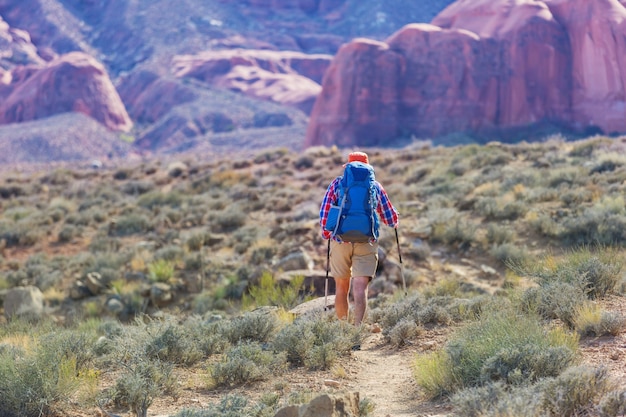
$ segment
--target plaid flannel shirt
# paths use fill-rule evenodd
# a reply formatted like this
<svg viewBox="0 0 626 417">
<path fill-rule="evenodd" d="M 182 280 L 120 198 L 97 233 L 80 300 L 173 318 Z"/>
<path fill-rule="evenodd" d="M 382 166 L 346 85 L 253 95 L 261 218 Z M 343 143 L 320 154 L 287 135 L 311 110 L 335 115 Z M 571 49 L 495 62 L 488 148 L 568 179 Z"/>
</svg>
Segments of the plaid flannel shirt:
<svg viewBox="0 0 626 417">
<path fill-rule="evenodd" d="M 380 183 L 375 182 L 376 190 L 378 198 L 377 213 L 384 224 L 391 227 L 397 227 L 399 219 L 397 211 L 390 201 L 386 192 Z M 341 181 L 341 177 L 337 177 L 330 184 L 326 192 L 320 208 L 320 223 L 323 239 L 329 239 L 332 235 L 332 233 L 324 229 L 326 224 L 331 205 L 336 205 L 339 199 L 338 192 L 338 185 Z M 335 236 L 334 240 L 340 242 L 342 241 Z"/>
</svg>

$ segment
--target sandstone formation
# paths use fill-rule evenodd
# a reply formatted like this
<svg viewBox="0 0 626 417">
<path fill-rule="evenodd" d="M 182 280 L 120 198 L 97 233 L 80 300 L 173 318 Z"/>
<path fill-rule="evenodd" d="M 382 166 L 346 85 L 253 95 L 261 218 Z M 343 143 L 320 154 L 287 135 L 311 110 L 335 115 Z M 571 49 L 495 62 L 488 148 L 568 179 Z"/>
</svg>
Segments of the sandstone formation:
<svg viewBox="0 0 626 417">
<path fill-rule="evenodd" d="M 39 64 L 43 64 L 43 59 L 38 55 L 37 48 L 32 42 L 29 33 L 23 30 L 12 28 L 0 17 L 0 67 L 10 68 L 16 65 Z"/>
<path fill-rule="evenodd" d="M 198 97 L 191 88 L 182 85 L 173 80 L 162 78 L 150 71 L 138 71 L 124 78 L 118 87 L 119 94 L 132 120 L 142 124 L 147 124 L 154 123 L 176 106 L 193 101 Z"/>
<path fill-rule="evenodd" d="M 12 73 L 10 84 L 4 86 L 3 100 L 0 104 L 0 124 L 16 123 L 44 118 L 57 114 L 68 112 L 78 112 L 89 116 L 114 131 L 130 131 L 132 123 L 118 94 L 103 66 L 92 57 L 81 52 L 73 52 L 59 57 L 41 68 L 31 67 L 18 67 Z"/>
<path fill-rule="evenodd" d="M 332 59 L 331 55 L 309 55 L 297 52 L 235 49 L 231 50 L 208 51 L 195 55 L 178 56 L 174 58 L 174 74 L 178 77 L 190 77 L 217 87 L 239 92 L 249 96 L 295 107 L 308 113 L 321 89 L 320 82 Z"/>
<path fill-rule="evenodd" d="M 580 132 L 601 131 L 607 133 L 626 131 L 624 62 L 626 30 L 626 8 L 616 0 L 459 0 L 444 10 L 429 24 L 410 24 L 382 42 L 357 39 L 342 47 L 331 64 L 312 112 L 305 145 L 381 145 L 406 136 L 435 137 L 458 131 L 475 132 L 489 135 L 506 134 L 508 130 L 548 123 Z"/>
</svg>

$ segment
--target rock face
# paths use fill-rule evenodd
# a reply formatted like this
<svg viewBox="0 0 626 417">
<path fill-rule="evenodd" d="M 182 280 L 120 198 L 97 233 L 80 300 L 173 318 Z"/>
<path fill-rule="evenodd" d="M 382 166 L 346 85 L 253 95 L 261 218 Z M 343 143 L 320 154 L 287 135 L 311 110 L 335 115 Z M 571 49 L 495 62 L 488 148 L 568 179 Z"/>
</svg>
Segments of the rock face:
<svg viewBox="0 0 626 417">
<path fill-rule="evenodd" d="M 174 73 L 179 77 L 191 77 L 217 87 L 243 93 L 249 96 L 292 106 L 308 113 L 321 89 L 320 82 L 332 59 L 330 55 L 315 54 L 310 55 L 297 52 L 235 49 L 236 50 L 209 51 L 196 55 L 177 56 L 174 60 Z"/>
<path fill-rule="evenodd" d="M 197 99 L 197 95 L 189 88 L 181 85 L 172 80 L 161 78 L 155 73 L 148 71 L 138 71 L 123 79 L 118 88 L 120 96 L 125 105 L 130 117 L 135 121 L 141 124 L 147 124 L 154 123 L 173 108 L 181 104 L 187 103 Z"/>
<path fill-rule="evenodd" d="M 613 132 L 626 131 L 624 63 L 626 48 L 626 8 L 616 0 L 459 0 L 444 10 L 429 24 L 410 24 L 381 43 L 357 38 L 339 50 L 324 79 L 321 92 L 313 108 L 305 145 L 382 145 L 402 136 L 433 137 L 459 131 L 476 132 L 495 135 L 509 130 L 544 123 L 559 125 L 578 132 L 592 131 Z"/>
<path fill-rule="evenodd" d="M 18 67 L 12 72 L 11 83 L 5 86 L 4 95 L 0 108 L 0 124 L 16 123 L 39 119 L 66 112 L 78 112 L 89 116 L 114 131 L 130 131 L 132 123 L 116 90 L 102 65 L 89 55 L 77 51 L 61 56 L 41 68 Z"/>
<path fill-rule="evenodd" d="M 7 67 L 16 65 L 39 64 L 43 64 L 43 59 L 38 55 L 36 46 L 31 41 L 29 33 L 23 30 L 12 28 L 0 17 L 0 66 Z"/>
</svg>

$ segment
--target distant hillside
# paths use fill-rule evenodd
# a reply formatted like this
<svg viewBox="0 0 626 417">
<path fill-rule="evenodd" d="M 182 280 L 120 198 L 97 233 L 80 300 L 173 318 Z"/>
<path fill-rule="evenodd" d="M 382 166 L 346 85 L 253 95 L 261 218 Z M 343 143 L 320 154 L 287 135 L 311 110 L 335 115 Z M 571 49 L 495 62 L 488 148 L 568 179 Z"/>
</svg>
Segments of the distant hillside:
<svg viewBox="0 0 626 417">
<path fill-rule="evenodd" d="M 81 51 L 96 58 L 105 68 L 127 107 L 141 94 L 149 94 L 131 116 L 134 127 L 124 137 L 137 139 L 139 152 L 159 152 L 163 142 L 169 152 L 212 141 L 214 135 L 223 136 L 223 131 L 205 127 L 198 119 L 212 118 L 215 112 L 208 108 L 228 109 L 227 117 L 233 119 L 231 133 L 245 132 L 250 127 L 256 128 L 254 136 L 263 137 L 263 127 L 268 127 L 266 142 L 272 147 L 285 138 L 284 145 L 291 147 L 304 141 L 304 126 L 308 121 L 308 113 L 282 105 L 268 112 L 266 102 L 257 98 L 237 98 L 238 106 L 232 107 L 233 96 L 212 90 L 212 85 L 190 85 L 187 79 L 172 77 L 175 56 L 198 54 L 204 50 L 243 49 L 286 51 L 333 55 L 341 45 L 356 37 L 385 38 L 410 22 L 427 22 L 452 1 L 446 0 L 427 2 L 333 0 L 301 3 L 300 7 L 279 2 L 247 1 L 158 0 L 147 2 L 116 0 L 104 2 L 88 2 L 77 0 L 1 0 L 0 5 L 0 33 L 7 41 L 0 48 L 3 52 L 0 61 L 0 99 L 11 98 L 12 106 L 6 119 L 11 123 L 23 121 L 15 112 L 19 108 L 21 85 L 38 68 L 45 66 L 56 57 L 74 51 Z M 51 126 L 50 134 L 45 134 L 45 122 L 21 125 L 24 136 L 37 136 L 49 142 L 51 149 L 55 149 L 54 138 L 57 127 Z M 89 141 L 110 142 L 112 133 L 100 134 L 97 139 L 79 134 L 91 127 L 75 125 L 74 137 L 85 145 L 84 153 L 94 156 L 88 145 Z M 71 160 L 77 155 L 57 148 L 54 152 L 29 154 L 29 158 L 45 162 L 52 159 Z M 289 121 L 278 127 L 274 121 L 266 126 L 250 123 L 238 124 L 235 119 L 250 117 L 256 120 L 265 118 L 268 113 Z M 162 104 L 157 118 L 147 119 L 136 115 L 152 111 L 144 106 Z M 82 110 L 81 101 L 71 103 L 71 91 L 67 91 L 66 107 Z M 283 70 L 261 67 L 252 69 L 287 76 Z M 260 78 L 264 89 L 270 89 L 277 80 Z M 244 82 L 259 88 L 256 76 L 252 73 Z M 297 88 L 287 77 L 279 88 Z M 54 108 L 32 114 L 56 115 Z M 293 137 L 293 126 L 298 126 L 298 137 Z M 27 133 L 36 124 L 36 132 Z M 129 78 L 136 84 L 128 85 Z"/>
</svg>

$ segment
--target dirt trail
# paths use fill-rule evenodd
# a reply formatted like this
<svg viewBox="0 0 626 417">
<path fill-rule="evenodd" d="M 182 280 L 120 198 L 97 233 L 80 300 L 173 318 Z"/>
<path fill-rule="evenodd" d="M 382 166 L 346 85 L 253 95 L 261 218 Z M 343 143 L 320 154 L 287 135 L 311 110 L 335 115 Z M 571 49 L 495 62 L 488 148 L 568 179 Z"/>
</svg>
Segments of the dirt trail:
<svg viewBox="0 0 626 417">
<path fill-rule="evenodd" d="M 415 354 L 414 349 L 394 349 L 384 342 L 382 335 L 378 333 L 368 337 L 362 345 L 362 350 L 354 352 L 354 356 L 361 364 L 355 383 L 356 387 L 360 394 L 361 398 L 368 398 L 375 403 L 376 407 L 371 417 L 407 417 L 445 415 L 444 410 L 438 410 L 436 405 L 430 404 L 429 410 L 425 409 L 412 373 L 412 364 Z"/>
</svg>

